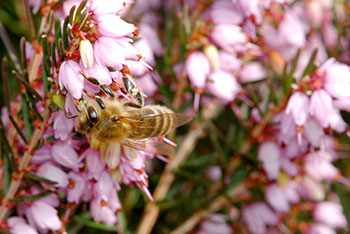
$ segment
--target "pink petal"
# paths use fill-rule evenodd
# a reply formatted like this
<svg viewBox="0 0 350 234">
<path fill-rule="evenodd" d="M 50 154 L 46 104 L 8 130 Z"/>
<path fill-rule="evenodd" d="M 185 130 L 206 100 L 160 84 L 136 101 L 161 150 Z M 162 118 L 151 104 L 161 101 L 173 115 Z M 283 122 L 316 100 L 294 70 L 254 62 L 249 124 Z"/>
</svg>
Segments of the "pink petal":
<svg viewBox="0 0 350 234">
<path fill-rule="evenodd" d="M 62 90 L 64 86 L 69 92 L 70 92 L 73 97 L 77 99 L 81 98 L 83 88 L 84 80 L 83 76 L 79 73 L 82 69 L 78 63 L 72 60 L 67 60 L 62 63 L 60 67 L 59 74 L 59 85 Z"/>
<path fill-rule="evenodd" d="M 347 221 L 345 216 L 343 212 L 342 206 L 334 202 L 329 201 L 325 201 L 323 202 L 317 203 L 314 208 L 313 215 L 316 221 L 323 223 L 331 227 L 336 228 L 345 228 L 347 225 Z"/>
<path fill-rule="evenodd" d="M 333 108 L 332 99 L 329 95 L 328 93 L 321 89 L 319 90 L 314 91 L 310 99 L 310 105 L 309 109 L 310 115 L 315 117 L 321 125 L 324 129 L 325 128 L 329 126 L 330 119 L 329 119 L 333 112 Z"/>
<path fill-rule="evenodd" d="M 125 8 L 124 4 L 127 2 L 122 0 L 115 1 L 117 0 L 95 0 L 93 1 L 92 1 L 90 9 L 94 12 L 94 14 L 98 16 L 100 15 L 111 14 L 115 14 L 119 12 Z"/>
<path fill-rule="evenodd" d="M 186 61 L 186 71 L 190 80 L 192 85 L 197 88 L 203 88 L 205 84 L 206 79 L 209 74 L 210 70 L 210 65 L 208 60 L 205 55 L 201 52 L 194 52 L 189 55 L 189 56 Z"/>
<path fill-rule="evenodd" d="M 35 201 L 30 208 L 30 212 L 36 225 L 41 228 L 44 229 L 49 229 L 55 231 L 59 230 L 61 228 L 62 224 L 62 223 L 57 214 L 58 214 L 57 210 L 55 209 L 51 206 L 45 203 L 39 201 Z"/>
<path fill-rule="evenodd" d="M 287 212 L 291 209 L 290 208 L 287 196 L 285 192 L 281 187 L 276 184 L 272 184 L 267 186 L 265 193 L 265 197 L 267 201 L 276 211 L 281 212 Z"/>
<path fill-rule="evenodd" d="M 233 51 L 247 42 L 247 40 L 246 36 L 242 31 L 241 27 L 237 26 L 238 25 L 223 24 L 219 24 L 214 26 L 214 28 L 211 33 L 211 36 L 215 43 L 217 44 L 225 50 L 229 52 L 233 52 Z"/>
<path fill-rule="evenodd" d="M 222 101 L 225 103 L 229 102 L 234 100 L 237 95 L 241 90 L 241 86 L 233 75 L 227 72 L 219 70 L 216 71 L 210 74 L 210 78 L 212 82 L 208 82 L 208 88 L 211 93 L 217 97 Z"/>
<path fill-rule="evenodd" d="M 290 98 L 287 105 L 286 112 L 287 114 L 291 114 L 292 115 L 296 125 L 303 126 L 305 123 L 308 117 L 309 107 L 309 100 L 308 96 L 301 92 L 295 92 Z"/>
<path fill-rule="evenodd" d="M 62 142 L 56 142 L 52 147 L 52 156 L 54 160 L 58 163 L 63 166 L 74 170 L 78 170 L 81 165 L 79 163 L 78 155 L 74 149 L 69 145 Z"/>
<path fill-rule="evenodd" d="M 264 68 L 262 67 L 261 63 L 255 62 L 252 62 L 245 64 L 240 72 L 240 81 L 244 83 L 248 82 L 252 82 L 264 79 L 266 78 L 266 72 Z"/>
<path fill-rule="evenodd" d="M 307 174 L 311 176 L 315 179 L 320 181 L 321 180 L 326 179 L 324 180 L 332 181 L 339 174 L 338 170 L 329 160 L 331 157 L 328 152 L 324 151 L 319 151 L 317 152 L 309 153 L 306 158 L 304 166 L 304 168 Z"/>
<path fill-rule="evenodd" d="M 274 180 L 278 178 L 280 170 L 280 150 L 276 143 L 272 142 L 265 142 L 260 145 L 258 152 L 258 160 L 263 164 L 262 166 L 269 179 L 270 180 Z"/>
<path fill-rule="evenodd" d="M 120 18 L 120 17 L 113 14 L 106 14 L 98 17 L 97 21 L 98 21 L 97 31 L 103 36 L 112 37 L 117 37 L 128 36 L 130 37 L 134 34 L 131 33 L 135 31 L 135 26 L 132 24 L 126 22 Z"/>
<path fill-rule="evenodd" d="M 53 186 L 60 187 L 66 187 L 68 183 L 68 179 L 66 174 L 64 171 L 50 163 L 51 162 L 47 162 L 40 166 L 40 167 L 37 172 L 38 175 L 52 181 L 58 182 Z"/>
</svg>

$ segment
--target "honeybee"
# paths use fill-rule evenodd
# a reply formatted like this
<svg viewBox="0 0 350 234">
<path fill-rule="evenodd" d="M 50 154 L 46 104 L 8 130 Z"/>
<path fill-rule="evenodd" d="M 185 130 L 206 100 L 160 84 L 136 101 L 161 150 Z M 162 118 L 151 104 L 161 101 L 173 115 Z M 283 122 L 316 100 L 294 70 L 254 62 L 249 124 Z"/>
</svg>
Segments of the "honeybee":
<svg viewBox="0 0 350 234">
<path fill-rule="evenodd" d="M 150 105 L 142 107 L 131 102 L 124 102 L 116 100 L 107 100 L 103 101 L 103 106 L 99 101 L 98 105 L 85 99 L 85 100 L 79 103 L 79 111 L 76 122 L 77 129 L 80 133 L 87 134 L 104 143 L 111 143 L 116 142 L 138 150 L 166 155 L 170 154 L 174 150 L 171 146 L 163 142 L 157 141 L 144 141 L 144 139 L 166 135 L 173 129 L 185 124 L 192 120 L 191 116 L 179 113 L 175 113 L 170 109 L 164 106 L 156 105 Z"/>
</svg>

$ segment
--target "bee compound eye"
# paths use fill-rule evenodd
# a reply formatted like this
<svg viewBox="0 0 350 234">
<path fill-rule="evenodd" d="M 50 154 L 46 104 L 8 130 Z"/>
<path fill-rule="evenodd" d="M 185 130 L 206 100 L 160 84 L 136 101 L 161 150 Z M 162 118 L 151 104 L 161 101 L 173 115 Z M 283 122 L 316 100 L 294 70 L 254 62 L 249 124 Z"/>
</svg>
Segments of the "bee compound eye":
<svg viewBox="0 0 350 234">
<path fill-rule="evenodd" d="M 94 107 L 92 106 L 88 106 L 87 109 L 88 118 L 90 122 L 94 124 L 95 123 L 99 120 L 98 119 L 97 113 Z"/>
</svg>

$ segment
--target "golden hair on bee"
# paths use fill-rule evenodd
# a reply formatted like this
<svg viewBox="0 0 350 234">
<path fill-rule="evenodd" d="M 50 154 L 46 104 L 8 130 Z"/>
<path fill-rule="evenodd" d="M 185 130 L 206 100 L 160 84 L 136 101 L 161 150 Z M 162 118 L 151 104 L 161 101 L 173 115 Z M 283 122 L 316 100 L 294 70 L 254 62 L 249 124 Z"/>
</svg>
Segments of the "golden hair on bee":
<svg viewBox="0 0 350 234">
<path fill-rule="evenodd" d="M 79 106 L 80 111 L 77 117 L 76 125 L 79 132 L 88 134 L 88 135 L 97 139 L 102 142 L 108 143 L 117 142 L 140 150 L 149 151 L 145 145 L 138 140 L 161 136 L 168 134 L 171 130 L 191 121 L 192 117 L 188 115 L 179 113 L 175 113 L 170 109 L 164 106 L 156 105 L 150 105 L 141 107 L 131 102 L 124 102 L 116 100 L 105 100 L 102 106 L 90 101 L 85 100 L 80 103 Z M 162 146 L 163 142 L 159 142 L 157 146 L 159 153 L 165 154 L 169 152 L 169 149 L 165 150 L 167 147 Z"/>
</svg>

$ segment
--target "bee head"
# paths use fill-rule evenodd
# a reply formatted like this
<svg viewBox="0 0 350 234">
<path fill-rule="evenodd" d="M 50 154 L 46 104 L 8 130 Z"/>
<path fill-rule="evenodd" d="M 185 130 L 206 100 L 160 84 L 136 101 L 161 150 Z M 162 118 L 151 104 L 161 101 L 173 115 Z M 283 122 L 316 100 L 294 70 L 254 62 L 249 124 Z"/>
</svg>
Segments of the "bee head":
<svg viewBox="0 0 350 234">
<path fill-rule="evenodd" d="M 95 107 L 96 106 L 89 104 L 91 105 L 84 106 L 80 106 L 83 107 L 81 111 L 79 111 L 78 116 L 76 123 L 76 125 L 78 132 L 83 133 L 89 133 L 92 127 L 98 122 L 99 116 L 98 112 Z"/>
</svg>

